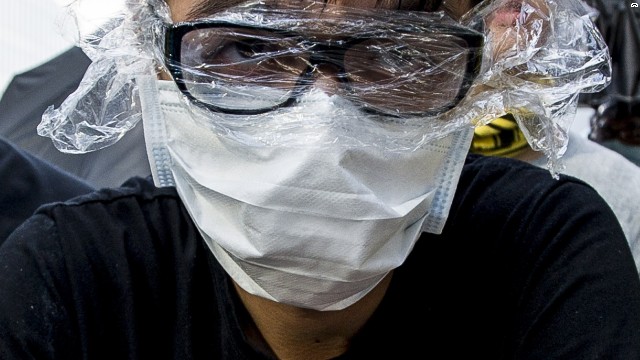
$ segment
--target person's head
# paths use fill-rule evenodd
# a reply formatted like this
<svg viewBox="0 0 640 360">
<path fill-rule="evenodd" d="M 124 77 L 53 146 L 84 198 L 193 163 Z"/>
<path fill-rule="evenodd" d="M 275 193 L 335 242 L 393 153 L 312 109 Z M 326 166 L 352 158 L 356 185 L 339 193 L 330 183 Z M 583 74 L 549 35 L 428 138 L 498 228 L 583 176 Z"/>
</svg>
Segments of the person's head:
<svg viewBox="0 0 640 360">
<path fill-rule="evenodd" d="M 425 121 L 408 132 L 410 140 L 397 146 L 412 148 L 441 137 L 461 127 L 481 125 L 507 113 L 519 113 L 521 109 L 541 115 L 543 123 L 523 130 L 528 139 L 553 159 L 560 157 L 566 137 L 558 136 L 568 124 L 577 92 L 596 90 L 608 81 L 608 55 L 604 43 L 591 24 L 580 0 L 430 0 L 264 1 L 261 11 L 256 1 L 225 0 L 221 1 L 181 0 L 127 0 L 128 11 L 122 17 L 106 24 L 103 30 L 85 37 L 80 44 L 97 65 L 89 69 L 82 86 L 60 110 L 52 109 L 44 114 L 39 134 L 51 137 L 61 151 L 80 153 L 99 149 L 114 143 L 140 119 L 139 101 L 127 102 L 123 98 L 137 96 L 136 75 L 149 72 L 151 58 L 165 68 L 173 67 L 185 82 L 196 78 L 186 95 L 197 93 L 196 84 L 207 79 L 210 85 L 226 84 L 206 75 L 208 70 L 199 73 L 197 56 L 189 58 L 192 63 L 166 64 L 166 54 L 183 46 L 174 43 L 168 50 L 162 34 L 154 33 L 158 17 L 167 25 L 188 21 L 196 24 L 208 19 L 234 23 L 234 28 L 254 26 L 265 10 L 281 8 L 282 22 L 272 11 L 258 27 L 273 37 L 259 36 L 260 45 L 295 51 L 304 48 L 301 54 L 265 52 L 251 55 L 266 65 L 262 71 L 288 67 L 295 76 L 275 77 L 245 73 L 238 77 L 233 71 L 245 71 L 248 63 L 226 69 L 226 79 L 239 84 L 260 77 L 255 84 L 285 91 L 254 103 L 255 109 L 243 109 L 255 112 L 274 106 L 289 105 L 308 87 L 308 75 L 314 75 L 314 85 L 319 86 L 329 79 L 334 80 L 333 86 L 359 106 L 386 114 L 427 116 L 438 121 Z M 230 107 L 231 102 L 252 103 L 250 94 L 240 98 L 232 97 L 223 107 Z M 291 38 L 274 47 L 282 37 L 283 30 L 290 30 L 301 37 Z M 328 20 L 332 18 L 341 17 L 345 20 L 339 30 Z M 100 106 L 102 111 L 88 111 L 82 108 Z M 474 30 L 484 35 L 479 44 Z M 340 14 L 339 7 L 349 8 L 350 12 Z M 246 39 L 251 34 L 235 32 Z M 99 0 L 77 0 L 78 4 Z M 339 68 L 344 64 L 352 65 L 351 69 Z M 93 113 L 93 119 L 79 118 Z M 202 37 L 211 33 L 191 33 Z M 380 41 L 361 41 L 366 37 Z M 203 87 L 199 97 L 209 90 Z M 335 46 L 348 39 L 345 46 Z M 81 126 L 64 126 L 67 122 Z"/>
<path fill-rule="evenodd" d="M 114 141 L 142 116 L 154 180 L 160 186 L 175 186 L 212 252 L 238 285 L 251 294 L 295 306 L 324 310 L 341 309 L 359 300 L 405 260 L 422 232 L 442 232 L 471 137 L 471 127 L 522 107 L 540 114 L 535 140 L 557 153 L 557 113 L 567 110 L 579 90 L 606 82 L 602 72 L 604 46 L 592 36 L 575 35 L 592 29 L 577 7 L 578 0 L 486 0 L 474 7 L 474 2 L 390 0 L 386 1 L 352 0 L 321 2 L 309 0 L 215 1 L 181 0 L 129 0 L 130 14 L 90 50 L 102 55 L 89 70 L 84 87 L 59 111 L 46 113 L 40 126 L 65 148 L 92 150 Z M 113 118 L 91 121 L 85 114 L 111 114 Z M 157 81 L 158 65 L 171 76 Z"/>
</svg>

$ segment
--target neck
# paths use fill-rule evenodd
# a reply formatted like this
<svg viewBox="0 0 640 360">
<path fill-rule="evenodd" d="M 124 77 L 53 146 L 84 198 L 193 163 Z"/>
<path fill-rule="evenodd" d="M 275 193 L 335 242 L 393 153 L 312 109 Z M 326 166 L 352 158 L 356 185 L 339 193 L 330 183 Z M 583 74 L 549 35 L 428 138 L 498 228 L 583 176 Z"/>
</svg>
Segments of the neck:
<svg viewBox="0 0 640 360">
<path fill-rule="evenodd" d="M 242 302 L 251 316 L 258 330 L 277 358 L 282 360 L 303 358 L 311 360 L 332 358 L 343 354 L 348 348 L 351 338 L 356 335 L 377 308 L 385 294 L 390 282 L 391 274 L 389 274 L 371 291 L 356 303 L 342 310 L 334 311 L 319 311 L 295 307 L 265 299 L 248 293 L 235 284 L 236 289 Z"/>
</svg>

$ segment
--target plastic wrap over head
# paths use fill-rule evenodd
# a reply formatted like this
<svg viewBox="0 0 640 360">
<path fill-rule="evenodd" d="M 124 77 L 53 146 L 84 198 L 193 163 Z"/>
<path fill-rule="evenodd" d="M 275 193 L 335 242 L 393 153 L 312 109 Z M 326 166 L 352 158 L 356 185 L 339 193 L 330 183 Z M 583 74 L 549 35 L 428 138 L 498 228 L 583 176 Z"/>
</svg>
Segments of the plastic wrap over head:
<svg viewBox="0 0 640 360">
<path fill-rule="evenodd" d="M 76 91 L 69 96 L 56 110 L 52 105 L 45 111 L 37 130 L 40 136 L 49 136 L 60 151 L 70 153 L 85 153 L 101 149 L 115 143 L 139 122 L 142 117 L 135 77 L 142 75 L 153 75 L 157 72 L 154 60 L 154 35 L 148 30 L 157 20 L 153 5 L 144 0 L 126 0 L 121 13 L 100 26 L 97 30 L 93 29 L 91 33 L 82 33 L 83 29 L 79 27 L 78 44 L 92 61 Z M 71 16 L 81 17 L 81 6 L 94 0 L 77 0 L 69 6 Z"/>
<path fill-rule="evenodd" d="M 260 40 L 279 40 L 280 50 L 257 54 L 265 61 L 301 74 L 300 78 L 311 83 L 304 92 L 298 93 L 298 85 L 266 73 L 242 73 L 243 67 L 200 68 L 182 58 L 177 61 L 165 58 L 165 28 L 173 27 L 168 7 L 163 0 L 127 0 L 123 15 L 80 44 L 93 61 L 80 86 L 58 109 L 48 108 L 38 129 L 39 135 L 50 136 L 61 151 L 77 153 L 92 151 L 113 144 L 141 119 L 141 111 L 137 95 L 136 76 L 156 74 L 160 65 L 182 79 L 185 106 L 222 136 L 230 137 L 254 146 L 378 146 L 390 151 L 409 151 L 464 127 L 483 125 L 502 115 L 511 114 L 516 118 L 530 145 L 548 155 L 550 168 L 554 172 L 561 170 L 560 158 L 565 151 L 579 93 L 599 91 L 610 82 L 610 58 L 604 41 L 589 17 L 588 8 L 579 0 L 485 0 L 460 17 L 444 3 L 442 11 L 430 12 L 353 9 L 308 1 L 250 1 L 197 20 L 225 24 L 224 29 L 258 28 L 278 36 L 271 39 L 261 33 Z M 341 78 L 347 78 L 347 89 L 336 89 L 332 95 L 316 90 L 314 84 L 322 78 L 324 66 L 334 67 L 338 65 Z M 465 49 L 446 39 L 476 32 L 484 40 Z M 459 71 L 450 64 L 468 63 L 459 59 L 474 53 L 482 54 L 474 69 L 461 66 Z M 341 128 L 338 136 L 318 142 L 314 134 L 327 127 Z M 453 106 L 445 106 L 445 95 L 453 99 L 463 83 L 470 79 L 469 87 Z M 226 99 L 221 108 L 201 99 L 211 94 L 203 86 L 215 90 L 216 96 Z M 378 79 L 362 70 L 374 62 L 385 71 Z M 315 105 L 332 116 L 313 117 L 313 124 L 305 116 Z M 248 111 L 235 105 L 253 97 L 251 105 L 268 111 Z M 364 38 L 394 40 L 368 43 L 361 57 L 358 48 Z M 444 74 L 457 88 L 448 88 L 442 78 Z M 428 104 L 433 98 L 443 102 L 443 107 Z M 292 98 L 283 106 L 278 102 L 283 96 Z M 355 38 L 346 48 L 340 43 Z M 246 30 L 238 30 L 238 35 L 247 36 Z M 313 54 L 319 48 L 322 56 Z"/>
<path fill-rule="evenodd" d="M 548 166 L 553 174 L 564 169 L 560 159 L 568 145 L 568 130 L 575 116 L 579 93 L 599 92 L 611 82 L 611 60 L 606 43 L 592 21 L 593 10 L 581 1 L 563 0 L 547 1 L 543 0 L 505 1 L 483 1 L 470 12 L 464 15 L 460 21 L 471 27 L 483 28 L 486 38 L 482 71 L 475 90 L 483 94 L 487 101 L 478 105 L 485 106 L 485 113 L 513 115 L 531 147 L 535 150 L 544 152 L 548 158 Z M 483 116 L 478 123 L 483 125 L 493 120 Z"/>
</svg>

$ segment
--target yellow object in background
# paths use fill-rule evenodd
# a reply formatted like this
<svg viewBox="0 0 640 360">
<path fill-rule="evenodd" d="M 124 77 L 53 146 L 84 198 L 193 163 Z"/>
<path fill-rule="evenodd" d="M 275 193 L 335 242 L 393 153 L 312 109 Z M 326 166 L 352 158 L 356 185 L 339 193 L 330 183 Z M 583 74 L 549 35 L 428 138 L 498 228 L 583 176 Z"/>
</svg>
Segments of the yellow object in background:
<svg viewBox="0 0 640 360">
<path fill-rule="evenodd" d="M 486 125 L 480 126 L 475 128 L 470 152 L 490 156 L 515 157 L 529 146 L 524 135 L 520 129 L 515 119 L 510 113 L 499 118 L 496 118 Z"/>
</svg>

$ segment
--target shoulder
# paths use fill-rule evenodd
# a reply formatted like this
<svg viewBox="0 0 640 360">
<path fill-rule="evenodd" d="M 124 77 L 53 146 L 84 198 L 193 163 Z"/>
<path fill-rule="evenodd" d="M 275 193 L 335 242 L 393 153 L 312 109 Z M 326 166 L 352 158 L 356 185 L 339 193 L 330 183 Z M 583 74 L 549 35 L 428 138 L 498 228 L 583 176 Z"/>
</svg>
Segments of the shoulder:
<svg viewBox="0 0 640 360">
<path fill-rule="evenodd" d="M 3 351 L 31 351 L 41 354 L 55 353 L 58 358 L 79 358 L 81 349 L 93 354 L 98 358 L 123 358 L 129 355 L 131 338 L 137 340 L 143 358 L 156 358 L 174 343 L 170 342 L 158 343 L 157 338 L 181 338 L 183 329 L 191 329 L 193 316 L 210 326 L 213 322 L 216 295 L 208 264 L 212 256 L 181 203 L 174 188 L 157 188 L 148 180 L 135 178 L 116 189 L 104 189 L 65 202 L 43 206 L 13 233 L 0 248 L 0 292 L 7 295 L 0 298 L 0 358 L 5 358 Z M 216 276 L 222 280 L 222 270 L 216 267 Z M 21 346 L 26 340 L 32 345 L 26 350 Z M 174 319 L 175 314 L 183 314 L 184 318 Z"/>
<path fill-rule="evenodd" d="M 611 207 L 598 191 L 581 179 L 568 175 L 561 174 L 557 179 L 553 178 L 548 170 L 514 159 L 474 156 L 469 157 L 462 173 L 450 217 L 453 222 L 478 223 L 487 229 L 495 231 L 508 229 L 513 231 L 539 233 L 545 230 L 549 232 L 545 235 L 555 238 L 554 231 L 559 231 L 560 226 L 570 230 L 576 237 L 574 241 L 584 238 L 594 238 L 586 233 L 599 234 L 611 239 L 621 238 L 626 241 L 621 245 L 628 246 L 622 229 Z"/>
<path fill-rule="evenodd" d="M 126 256 L 122 251 L 128 251 L 127 246 L 134 243 L 144 246 L 157 247 L 170 246 L 170 242 L 183 236 L 193 238 L 195 234 L 194 226 L 177 194 L 175 188 L 156 188 L 150 179 L 132 178 L 120 187 L 111 189 L 102 189 L 61 202 L 48 204 L 41 207 L 10 236 L 5 245 L 32 246 L 36 248 L 52 246 L 48 243 L 59 243 L 61 252 L 67 254 L 100 252 L 101 256 L 112 257 L 119 255 Z"/>
<path fill-rule="evenodd" d="M 600 205 L 604 203 L 590 185 L 574 177 L 561 174 L 558 178 L 554 178 L 548 170 L 514 159 L 476 155 L 469 155 L 463 169 L 457 189 L 456 197 L 458 203 L 466 201 L 482 199 L 484 201 L 476 205 L 485 205 L 500 210 L 500 203 L 508 206 L 527 201 L 545 201 L 546 195 L 557 191 L 581 193 L 585 196 L 597 198 Z M 569 197 L 566 201 L 577 201 L 581 199 Z"/>
<path fill-rule="evenodd" d="M 102 215 L 114 218 L 131 215 L 124 213 L 139 211 L 147 212 L 152 211 L 162 211 L 168 208 L 183 208 L 175 188 L 171 187 L 157 188 L 150 178 L 133 177 L 119 187 L 113 188 L 105 188 L 61 202 L 46 205 L 38 209 L 36 213 L 60 221 L 74 221 L 73 215 L 84 217 L 100 222 L 99 218 L 95 218 L 96 212 L 109 212 Z"/>
<path fill-rule="evenodd" d="M 423 313 L 408 315 L 434 325 L 430 331 L 438 341 L 435 345 L 448 344 L 454 351 L 465 352 L 467 348 L 456 348 L 448 334 L 460 334 L 460 323 L 475 343 L 468 348 L 494 350 L 503 356 L 522 358 L 523 353 L 536 358 L 559 358 L 577 354 L 615 354 L 616 358 L 637 358 L 640 299 L 640 285 L 628 245 L 613 212 L 593 188 L 576 178 L 564 175 L 555 180 L 547 170 L 517 160 L 473 155 L 468 158 L 463 170 L 447 222 L 441 235 L 423 234 L 407 261 L 394 272 L 393 295 L 397 306 L 413 310 L 424 309 Z M 429 289 L 427 297 L 414 297 L 415 284 L 423 284 Z M 415 298 L 415 306 L 406 303 Z M 624 338 L 620 341 L 609 341 L 615 338 Z"/>
<path fill-rule="evenodd" d="M 630 254 L 626 238 L 612 210 L 602 197 L 589 185 L 574 177 L 561 175 L 555 180 L 547 170 L 517 160 L 501 158 L 470 156 L 463 171 L 443 235 L 448 238 L 473 238 L 483 245 L 477 250 L 503 252 L 504 259 L 515 258 L 511 251 L 517 251 L 522 261 L 535 261 L 536 253 L 540 255 L 552 247 L 561 248 L 580 246 L 596 251 L 598 247 L 605 246 L 626 257 Z M 616 256 L 610 256 L 609 260 L 616 262 Z"/>
<path fill-rule="evenodd" d="M 133 178 L 119 188 L 99 190 L 64 202 L 49 204 L 41 207 L 28 219 L 14 231 L 0 248 L 0 267 L 31 273 L 29 282 L 46 283 L 50 277 L 59 277 L 56 283 L 63 284 L 68 283 L 82 287 L 88 294 L 93 290 L 126 286 L 112 279 L 138 279 L 142 282 L 150 281 L 149 271 L 168 274 L 174 272 L 180 264 L 191 264 L 197 255 L 202 253 L 199 233 L 181 203 L 174 188 L 156 188 L 149 179 Z M 6 275 L 6 279 L 21 278 L 22 274 Z"/>
</svg>

